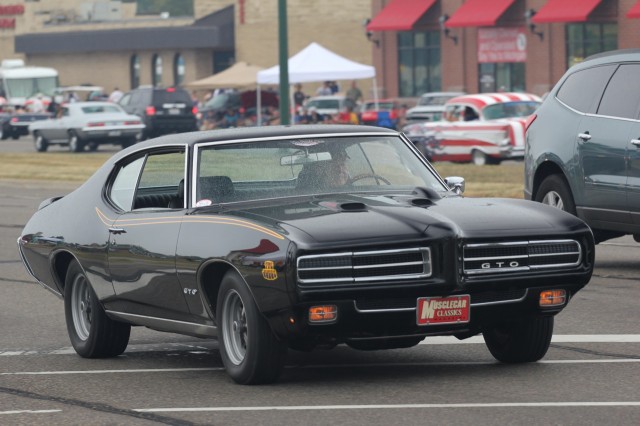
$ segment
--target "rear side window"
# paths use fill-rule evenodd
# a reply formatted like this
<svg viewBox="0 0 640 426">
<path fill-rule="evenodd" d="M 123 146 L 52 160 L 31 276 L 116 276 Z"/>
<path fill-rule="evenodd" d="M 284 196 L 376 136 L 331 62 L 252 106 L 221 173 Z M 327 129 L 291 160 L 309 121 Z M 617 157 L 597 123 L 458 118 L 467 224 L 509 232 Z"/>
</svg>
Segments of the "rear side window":
<svg viewBox="0 0 640 426">
<path fill-rule="evenodd" d="M 573 73 L 567 78 L 556 95 L 558 99 L 572 108 L 585 113 L 590 113 L 595 111 L 594 103 L 596 99 L 600 97 L 616 66 L 617 65 L 607 65 L 587 69 Z"/>
<path fill-rule="evenodd" d="M 638 109 L 640 102 L 640 74 L 640 64 L 626 64 L 619 67 L 608 84 L 597 111 L 597 115 L 602 115 L 632 119 L 637 118 Z"/>
</svg>

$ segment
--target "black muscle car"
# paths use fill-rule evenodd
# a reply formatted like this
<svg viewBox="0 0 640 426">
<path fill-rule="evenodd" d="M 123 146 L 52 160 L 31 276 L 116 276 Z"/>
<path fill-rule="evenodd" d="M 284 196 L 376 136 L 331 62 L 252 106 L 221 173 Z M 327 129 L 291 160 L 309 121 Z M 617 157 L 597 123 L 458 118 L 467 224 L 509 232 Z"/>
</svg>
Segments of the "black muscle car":
<svg viewBox="0 0 640 426">
<path fill-rule="evenodd" d="M 453 335 L 461 339 L 482 333 L 492 355 L 501 362 L 532 362 L 544 357 L 552 337 L 554 317 L 591 278 L 595 246 L 590 229 L 579 219 L 558 209 L 525 200 L 464 198 L 462 178 L 442 179 L 405 136 L 392 130 L 362 126 L 293 126 L 198 132 L 166 136 L 141 143 L 117 153 L 84 184 L 66 196 L 45 200 L 25 227 L 17 244 L 28 271 L 46 288 L 63 298 L 69 336 L 78 355 L 91 358 L 116 356 L 126 351 L 131 325 L 219 340 L 221 356 L 228 374 L 238 383 L 263 383 L 276 380 L 284 364 L 287 348 L 302 350 L 345 344 L 363 350 L 412 347 L 430 335 Z"/>
</svg>

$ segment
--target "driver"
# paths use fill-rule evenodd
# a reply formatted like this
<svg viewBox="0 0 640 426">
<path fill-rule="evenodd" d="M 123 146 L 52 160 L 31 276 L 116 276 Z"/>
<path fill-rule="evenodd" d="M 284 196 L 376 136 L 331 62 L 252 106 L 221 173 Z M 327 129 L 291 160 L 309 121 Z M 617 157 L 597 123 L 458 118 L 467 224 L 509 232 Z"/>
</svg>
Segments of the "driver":
<svg viewBox="0 0 640 426">
<path fill-rule="evenodd" d="M 345 150 L 340 150 L 332 155 L 332 161 L 328 164 L 328 168 L 326 172 L 327 176 L 327 183 L 329 187 L 345 186 L 349 181 L 350 176 L 348 172 L 347 163 L 348 156 Z"/>
</svg>

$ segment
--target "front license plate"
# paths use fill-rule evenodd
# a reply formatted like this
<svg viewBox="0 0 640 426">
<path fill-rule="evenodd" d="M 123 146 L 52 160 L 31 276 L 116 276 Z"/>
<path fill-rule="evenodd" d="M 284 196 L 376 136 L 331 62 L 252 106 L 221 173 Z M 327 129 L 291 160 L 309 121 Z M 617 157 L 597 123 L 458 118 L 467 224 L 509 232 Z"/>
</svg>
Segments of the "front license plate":
<svg viewBox="0 0 640 426">
<path fill-rule="evenodd" d="M 108 132 L 108 136 L 115 137 L 121 136 L 121 131 L 117 130 L 113 130 L 115 131 L 110 131 Z"/>
<path fill-rule="evenodd" d="M 440 297 L 430 297 L 418 298 L 417 303 L 417 325 L 432 325 L 455 324 L 468 323 L 470 319 L 470 295 L 456 295 L 458 296 Z"/>
</svg>

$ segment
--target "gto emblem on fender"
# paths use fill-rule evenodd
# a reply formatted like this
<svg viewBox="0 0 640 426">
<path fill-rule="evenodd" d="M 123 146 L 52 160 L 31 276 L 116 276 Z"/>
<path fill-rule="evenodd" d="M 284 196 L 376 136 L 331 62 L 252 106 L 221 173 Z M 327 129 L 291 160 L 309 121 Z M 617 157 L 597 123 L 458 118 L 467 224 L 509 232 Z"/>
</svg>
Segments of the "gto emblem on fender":
<svg viewBox="0 0 640 426">
<path fill-rule="evenodd" d="M 197 289 L 185 288 L 184 291 L 185 294 L 190 295 L 196 295 L 198 291 Z"/>
<path fill-rule="evenodd" d="M 515 268 L 519 266 L 519 262 L 515 261 L 506 262 L 504 261 L 500 261 L 502 262 L 497 262 L 489 263 L 491 262 L 482 263 L 481 266 L 482 269 L 501 268 Z"/>
<path fill-rule="evenodd" d="M 278 277 L 277 272 L 274 267 L 274 262 L 272 261 L 265 261 L 263 266 L 262 273 L 263 278 L 267 280 L 276 280 Z"/>
</svg>

